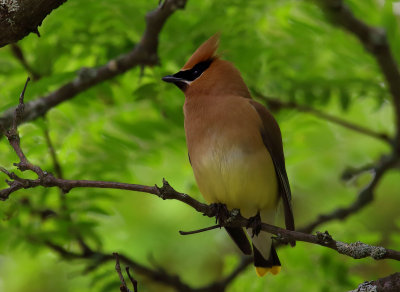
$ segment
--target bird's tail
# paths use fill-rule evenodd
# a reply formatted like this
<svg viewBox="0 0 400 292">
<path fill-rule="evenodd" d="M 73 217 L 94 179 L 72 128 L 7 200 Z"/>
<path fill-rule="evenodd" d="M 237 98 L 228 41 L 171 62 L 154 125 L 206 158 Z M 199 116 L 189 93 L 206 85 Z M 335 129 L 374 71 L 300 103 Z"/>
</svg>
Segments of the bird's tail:
<svg viewBox="0 0 400 292">
<path fill-rule="evenodd" d="M 252 249 L 249 240 L 246 235 L 246 234 L 242 228 L 229 227 L 225 227 L 226 230 L 232 239 L 239 248 L 244 254 L 249 255 L 252 253 Z"/>
<path fill-rule="evenodd" d="M 253 244 L 254 260 L 254 265 L 258 276 L 261 277 L 265 275 L 269 272 L 271 272 L 271 274 L 276 275 L 280 272 L 281 268 L 281 264 L 279 258 L 273 245 L 271 245 L 271 248 L 269 258 L 266 260 L 258 249 Z"/>
<path fill-rule="evenodd" d="M 259 234 L 252 237 L 251 238 L 253 246 L 254 261 L 254 265 L 256 270 L 257 275 L 261 277 L 265 275 L 269 272 L 274 275 L 278 274 L 281 269 L 281 264 L 279 260 L 278 256 L 272 242 L 272 234 L 265 232 L 260 232 Z M 275 215 L 275 210 L 265 210 L 260 213 L 262 222 L 274 223 Z M 247 228 L 246 230 L 249 236 L 252 236 L 253 232 L 251 228 Z"/>
<path fill-rule="evenodd" d="M 265 275 L 269 272 L 274 275 L 278 274 L 281 268 L 281 264 L 275 249 L 272 243 L 271 234 L 263 232 L 261 232 L 258 236 L 254 236 L 252 239 L 253 245 L 254 260 L 254 264 L 256 271 L 257 275 L 261 277 Z M 247 236 L 242 228 L 225 227 L 226 230 L 235 243 L 244 254 L 249 255 L 253 252 Z M 257 248 L 258 245 L 261 248 Z"/>
</svg>

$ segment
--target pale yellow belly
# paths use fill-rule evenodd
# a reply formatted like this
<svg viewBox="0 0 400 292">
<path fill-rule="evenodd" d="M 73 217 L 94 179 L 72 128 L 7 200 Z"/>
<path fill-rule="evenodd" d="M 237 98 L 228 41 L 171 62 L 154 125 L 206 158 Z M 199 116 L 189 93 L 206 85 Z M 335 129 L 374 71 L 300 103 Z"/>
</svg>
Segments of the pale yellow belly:
<svg viewBox="0 0 400 292">
<path fill-rule="evenodd" d="M 209 203 L 225 203 L 229 209 L 235 208 L 239 208 L 243 216 L 247 217 L 254 216 L 258 211 L 272 209 L 276 208 L 278 197 L 278 189 L 275 169 L 269 153 L 264 147 L 260 148 L 256 151 L 244 151 L 239 147 L 224 145 L 222 148 L 221 145 L 209 145 L 206 151 L 202 153 L 201 157 L 197 157 L 193 167 L 195 176 L 200 190 L 205 199 Z"/>
</svg>

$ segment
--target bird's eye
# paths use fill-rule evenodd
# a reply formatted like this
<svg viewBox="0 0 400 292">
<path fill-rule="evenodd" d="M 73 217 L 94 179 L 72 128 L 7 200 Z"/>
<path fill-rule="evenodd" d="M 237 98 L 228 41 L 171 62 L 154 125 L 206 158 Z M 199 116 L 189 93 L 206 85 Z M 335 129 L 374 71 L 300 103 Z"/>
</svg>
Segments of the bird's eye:
<svg viewBox="0 0 400 292">
<path fill-rule="evenodd" d="M 192 81 L 200 77 L 203 72 L 209 67 L 212 62 L 212 59 L 197 63 L 195 66 L 188 70 L 185 70 L 180 72 L 181 76 L 179 76 L 189 81 Z"/>
</svg>

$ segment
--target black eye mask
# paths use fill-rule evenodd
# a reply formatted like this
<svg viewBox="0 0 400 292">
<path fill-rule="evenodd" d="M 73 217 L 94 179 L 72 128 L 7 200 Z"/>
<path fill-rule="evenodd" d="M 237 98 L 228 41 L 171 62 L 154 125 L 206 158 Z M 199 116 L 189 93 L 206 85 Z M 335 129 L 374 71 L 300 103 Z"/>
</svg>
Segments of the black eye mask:
<svg viewBox="0 0 400 292">
<path fill-rule="evenodd" d="M 180 71 L 177 73 L 173 75 L 173 77 L 180 78 L 187 81 L 193 81 L 199 77 L 211 64 L 213 60 L 214 59 L 211 59 L 204 61 L 197 64 L 192 68 L 188 70 Z"/>
</svg>

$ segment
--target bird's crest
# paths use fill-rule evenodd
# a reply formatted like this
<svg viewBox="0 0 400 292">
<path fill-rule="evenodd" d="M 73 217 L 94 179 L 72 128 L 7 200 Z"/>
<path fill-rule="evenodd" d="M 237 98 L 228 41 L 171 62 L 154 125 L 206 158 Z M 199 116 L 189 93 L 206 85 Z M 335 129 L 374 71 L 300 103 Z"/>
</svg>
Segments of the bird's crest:
<svg viewBox="0 0 400 292">
<path fill-rule="evenodd" d="M 220 35 L 219 33 L 216 33 L 201 45 L 193 54 L 182 68 L 181 70 L 186 70 L 190 69 L 197 64 L 204 61 L 217 57 L 216 52 L 218 48 L 219 43 Z"/>
</svg>

